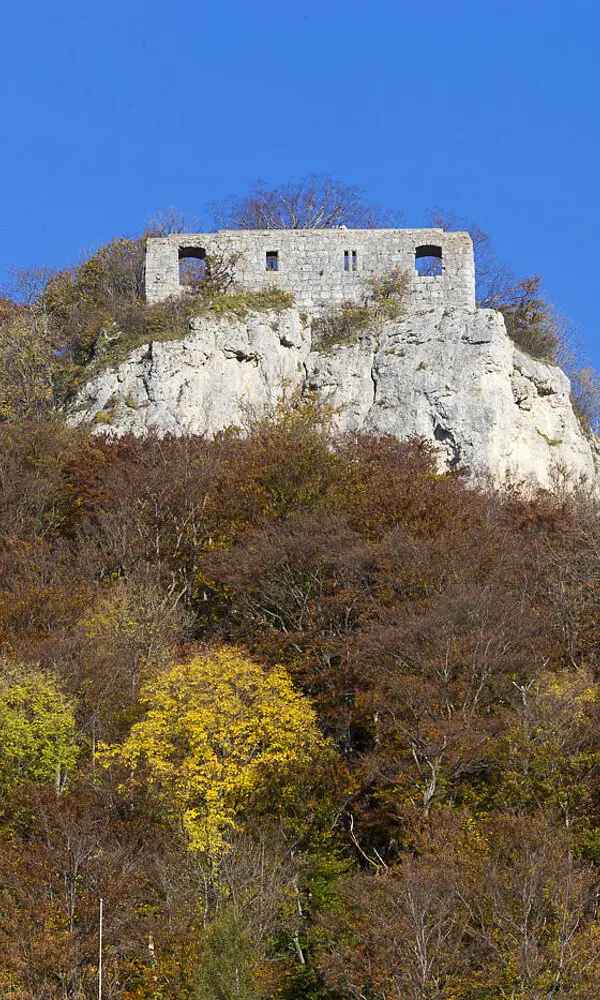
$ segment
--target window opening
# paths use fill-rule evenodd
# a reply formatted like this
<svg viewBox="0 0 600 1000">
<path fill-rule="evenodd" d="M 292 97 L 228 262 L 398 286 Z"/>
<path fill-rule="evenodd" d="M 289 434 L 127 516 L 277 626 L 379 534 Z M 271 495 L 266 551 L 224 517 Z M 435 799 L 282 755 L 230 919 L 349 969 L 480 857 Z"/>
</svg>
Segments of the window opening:
<svg viewBox="0 0 600 1000">
<path fill-rule="evenodd" d="M 434 245 L 423 245 L 416 248 L 415 255 L 415 266 L 417 273 L 420 277 L 438 277 L 442 275 L 442 248 Z"/>
<path fill-rule="evenodd" d="M 344 252 L 344 270 L 349 272 L 350 268 L 350 252 L 346 250 Z"/>
<path fill-rule="evenodd" d="M 204 280 L 206 273 L 206 253 L 205 248 L 197 247 L 179 247 L 178 255 L 179 259 L 179 285 L 191 291 L 197 288 L 200 282 Z"/>
<path fill-rule="evenodd" d="M 266 271 L 279 271 L 278 251 L 266 251 Z"/>
<path fill-rule="evenodd" d="M 354 271 L 358 271 L 357 253 L 356 251 L 352 251 L 352 270 Z"/>
<path fill-rule="evenodd" d="M 357 271 L 358 269 L 357 252 L 353 250 L 354 251 L 344 250 L 344 271 Z"/>
</svg>

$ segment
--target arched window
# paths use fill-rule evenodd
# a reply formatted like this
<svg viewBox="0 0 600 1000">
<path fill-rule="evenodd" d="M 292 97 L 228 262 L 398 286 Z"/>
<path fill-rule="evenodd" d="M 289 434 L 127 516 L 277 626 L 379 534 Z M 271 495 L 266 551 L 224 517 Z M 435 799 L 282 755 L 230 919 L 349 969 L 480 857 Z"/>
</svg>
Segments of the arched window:
<svg viewBox="0 0 600 1000">
<path fill-rule="evenodd" d="M 415 267 L 417 272 L 420 277 L 430 276 L 431 277 L 442 276 L 442 247 L 433 245 L 421 245 L 416 248 L 415 255 Z"/>
<path fill-rule="evenodd" d="M 193 291 L 204 278 L 206 271 L 206 249 L 199 247 L 190 247 L 179 246 L 179 285 Z"/>
</svg>

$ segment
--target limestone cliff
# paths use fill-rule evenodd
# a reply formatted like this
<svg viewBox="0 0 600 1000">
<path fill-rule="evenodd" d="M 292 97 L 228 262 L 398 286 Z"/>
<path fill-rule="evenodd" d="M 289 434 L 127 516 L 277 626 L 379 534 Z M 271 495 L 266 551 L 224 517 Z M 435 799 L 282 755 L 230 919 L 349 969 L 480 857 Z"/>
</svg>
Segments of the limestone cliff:
<svg viewBox="0 0 600 1000">
<path fill-rule="evenodd" d="M 466 468 L 476 481 L 493 480 L 497 485 L 531 483 L 551 488 L 566 475 L 571 482 L 596 482 L 599 445 L 583 433 L 570 402 L 568 379 L 558 367 L 531 359 L 518 350 L 507 336 L 502 315 L 492 310 L 463 311 L 444 308 L 441 304 L 388 322 L 376 333 L 366 333 L 353 345 L 334 345 L 327 353 L 312 349 L 310 320 L 296 310 L 249 314 L 244 320 L 209 313 L 191 320 L 189 335 L 183 340 L 150 343 L 138 348 L 123 362 L 92 377 L 79 394 L 69 417 L 71 424 L 90 420 L 98 431 L 111 434 L 212 434 L 226 427 L 244 425 L 249 414 L 271 409 L 284 392 L 299 388 L 314 392 L 335 409 L 340 429 L 391 434 L 400 439 L 422 437 L 436 445 L 442 468 Z"/>
</svg>

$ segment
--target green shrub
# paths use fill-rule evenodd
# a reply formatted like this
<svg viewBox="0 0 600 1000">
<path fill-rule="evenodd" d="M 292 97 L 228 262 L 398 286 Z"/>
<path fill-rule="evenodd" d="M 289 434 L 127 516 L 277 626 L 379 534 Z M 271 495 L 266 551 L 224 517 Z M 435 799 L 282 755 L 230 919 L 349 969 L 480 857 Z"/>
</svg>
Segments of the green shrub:
<svg viewBox="0 0 600 1000">
<path fill-rule="evenodd" d="M 367 304 L 379 319 L 395 319 L 402 311 L 404 298 L 408 287 L 409 275 L 407 271 L 400 268 L 395 268 L 381 277 L 366 277 L 363 282 L 367 289 Z"/>
<path fill-rule="evenodd" d="M 111 425 L 114 420 L 113 412 L 109 411 L 102 410 L 97 412 L 94 416 L 93 423 L 99 425 Z"/>
<path fill-rule="evenodd" d="M 381 277 L 368 277 L 364 279 L 365 295 L 363 304 L 345 303 L 340 308 L 329 310 L 314 321 L 312 326 L 313 348 L 326 354 L 336 345 L 348 346 L 357 343 L 361 334 L 370 328 L 376 331 L 385 321 L 397 318 L 403 312 L 403 302 L 408 283 L 408 273 L 398 267 Z"/>
<path fill-rule="evenodd" d="M 243 319 L 250 311 L 260 312 L 267 311 L 275 311 L 279 312 L 294 307 L 294 296 L 290 293 L 275 287 L 274 288 L 250 293 L 240 293 L 234 294 L 220 293 L 206 300 L 207 311 L 222 313 L 232 313 Z"/>
<path fill-rule="evenodd" d="M 363 306 L 346 303 L 340 309 L 328 311 L 314 321 L 312 327 L 312 340 L 313 348 L 323 353 L 328 353 L 335 345 L 349 346 L 356 343 L 361 333 L 365 332 L 373 318 L 371 309 L 367 306 Z"/>
</svg>

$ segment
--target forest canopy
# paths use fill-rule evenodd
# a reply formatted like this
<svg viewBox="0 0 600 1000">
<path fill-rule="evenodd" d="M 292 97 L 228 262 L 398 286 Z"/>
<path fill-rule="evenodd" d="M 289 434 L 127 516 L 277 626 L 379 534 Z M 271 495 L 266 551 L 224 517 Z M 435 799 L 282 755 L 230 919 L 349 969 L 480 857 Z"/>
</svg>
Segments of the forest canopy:
<svg viewBox="0 0 600 1000">
<path fill-rule="evenodd" d="M 105 441 L 51 420 L 4 425 L 1 471 L 0 632 L 5 657 L 0 692 L 2 739 L 0 797 L 0 984 L 15 997 L 95 997 L 99 897 L 104 898 L 104 992 L 113 997 L 388 998 L 595 997 L 598 972 L 600 705 L 597 669 L 600 542 L 596 501 L 584 494 L 522 498 L 472 490 L 459 475 L 438 475 L 427 446 L 384 438 L 332 437 L 324 413 L 297 402 L 240 438 Z"/>
</svg>

